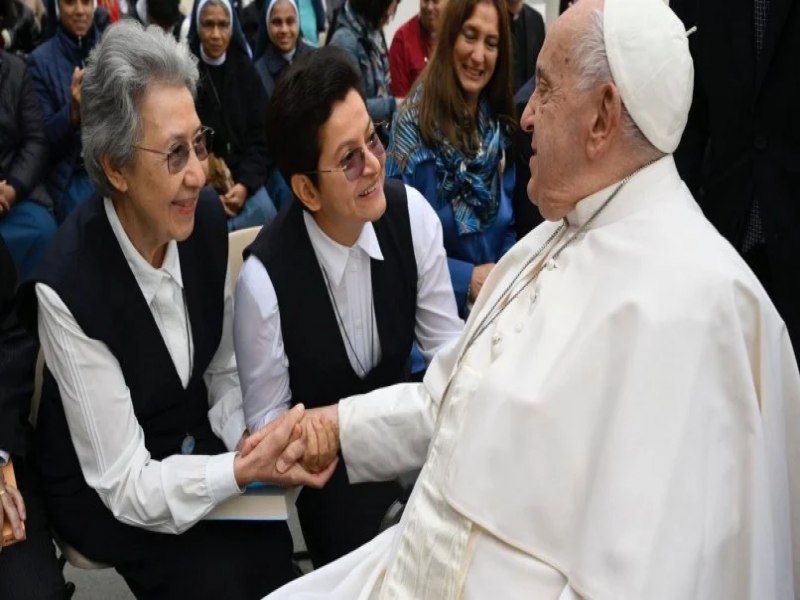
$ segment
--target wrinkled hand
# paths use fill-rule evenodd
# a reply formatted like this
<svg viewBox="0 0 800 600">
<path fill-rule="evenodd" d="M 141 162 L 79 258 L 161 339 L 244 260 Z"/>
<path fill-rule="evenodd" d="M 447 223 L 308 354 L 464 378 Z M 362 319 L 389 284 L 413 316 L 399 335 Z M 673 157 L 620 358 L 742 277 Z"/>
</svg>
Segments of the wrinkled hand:
<svg viewBox="0 0 800 600">
<path fill-rule="evenodd" d="M 76 67 L 73 72 L 70 85 L 70 120 L 73 126 L 78 126 L 80 122 L 81 87 L 84 74 L 84 69 Z"/>
<path fill-rule="evenodd" d="M 4 216 L 10 212 L 11 208 L 16 200 L 16 191 L 14 187 L 10 185 L 4 180 L 0 182 L 0 217 Z"/>
<path fill-rule="evenodd" d="M 304 468 L 311 473 L 319 473 L 329 466 L 337 457 L 339 449 L 339 432 L 338 409 L 336 405 L 313 409 L 307 409 L 304 417 L 300 424 L 303 428 L 303 435 L 306 441 L 306 447 L 301 463 Z"/>
<path fill-rule="evenodd" d="M 477 298 L 489 274 L 494 267 L 496 263 L 486 263 L 481 265 L 476 265 L 473 270 L 468 290 L 468 296 L 470 300 L 474 302 Z"/>
<path fill-rule="evenodd" d="M 3 481 L 0 481 L 0 530 L 2 530 L 3 524 L 6 519 L 10 521 L 14 535 L 17 540 L 21 540 L 25 538 L 25 526 L 26 514 L 24 502 L 21 494 L 14 486 L 8 485 Z"/>
<path fill-rule="evenodd" d="M 235 183 L 227 193 L 221 196 L 226 214 L 230 217 L 237 215 L 241 210 L 247 198 L 247 190 L 245 186 L 239 183 Z"/>
<path fill-rule="evenodd" d="M 299 462 L 304 456 L 307 443 L 300 424 L 305 412 L 303 405 L 299 404 L 259 431 L 250 435 L 242 443 L 241 454 L 236 457 L 234 465 L 236 482 L 241 488 L 254 481 L 274 483 L 286 487 L 302 485 L 320 488 L 327 482 L 336 466 L 336 460 L 332 461 L 328 467 L 317 473 L 310 473 Z"/>
</svg>

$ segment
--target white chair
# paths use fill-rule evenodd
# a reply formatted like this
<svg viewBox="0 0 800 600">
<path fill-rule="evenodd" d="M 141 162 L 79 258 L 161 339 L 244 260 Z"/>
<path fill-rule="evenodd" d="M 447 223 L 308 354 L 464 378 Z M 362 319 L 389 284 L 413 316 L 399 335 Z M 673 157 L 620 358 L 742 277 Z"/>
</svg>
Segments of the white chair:
<svg viewBox="0 0 800 600">
<path fill-rule="evenodd" d="M 230 281 L 233 292 L 243 261 L 242 254 L 245 248 L 253 242 L 261 229 L 261 225 L 231 232 L 228 237 L 229 241 L 228 258 L 228 265 L 230 276 Z"/>
</svg>

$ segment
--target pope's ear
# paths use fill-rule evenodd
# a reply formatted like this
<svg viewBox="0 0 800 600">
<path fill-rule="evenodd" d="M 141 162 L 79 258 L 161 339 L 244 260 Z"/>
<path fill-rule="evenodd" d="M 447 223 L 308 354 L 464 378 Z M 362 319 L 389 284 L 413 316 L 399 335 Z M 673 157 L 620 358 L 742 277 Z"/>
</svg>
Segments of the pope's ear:
<svg viewBox="0 0 800 600">
<path fill-rule="evenodd" d="M 107 178 L 113 187 L 117 190 L 122 193 L 126 192 L 128 188 L 128 183 L 121 169 L 113 164 L 107 155 L 102 155 L 100 158 L 100 163 Z"/>
<path fill-rule="evenodd" d="M 293 192 L 303 205 L 312 213 L 319 211 L 321 204 L 320 193 L 318 189 L 307 175 L 303 174 L 295 174 L 291 176 L 290 183 Z"/>
<path fill-rule="evenodd" d="M 613 138 L 621 134 L 622 116 L 622 101 L 616 86 L 609 81 L 598 86 L 593 93 L 593 99 L 594 113 L 589 134 L 587 151 L 591 157 L 595 157 L 606 149 Z"/>
</svg>

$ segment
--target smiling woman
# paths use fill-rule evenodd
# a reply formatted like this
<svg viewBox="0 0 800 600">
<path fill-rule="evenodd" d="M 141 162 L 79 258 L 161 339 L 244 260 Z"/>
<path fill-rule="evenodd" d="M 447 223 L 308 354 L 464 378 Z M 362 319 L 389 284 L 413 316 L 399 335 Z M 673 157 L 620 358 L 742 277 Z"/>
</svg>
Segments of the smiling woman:
<svg viewBox="0 0 800 600">
<path fill-rule="evenodd" d="M 459 307 L 465 314 L 474 301 L 491 269 L 516 240 L 511 201 L 515 178 L 511 149 L 511 134 L 515 125 L 511 91 L 511 52 L 508 13 L 502 0 L 449 0 L 443 19 L 437 50 L 398 114 L 388 149 L 387 175 L 399 178 L 418 189 L 436 210 L 442 222 L 451 278 Z"/>
<path fill-rule="evenodd" d="M 259 597 L 291 578 L 291 539 L 285 522 L 205 522 L 202 516 L 255 480 L 288 485 L 320 485 L 331 471 L 311 476 L 294 463 L 305 442 L 289 438 L 302 415 L 301 406 L 259 436 L 246 456 L 235 452 L 247 440 L 232 341 L 232 301 L 227 273 L 227 237 L 223 207 L 214 195 L 203 192 L 210 131 L 201 125 L 192 100 L 199 72 L 187 49 L 162 30 L 128 21 L 111 26 L 89 59 L 82 91 L 83 143 L 86 168 L 95 186 L 105 197 L 83 203 L 61 227 L 39 267 L 21 291 L 26 321 L 38 331 L 47 366 L 38 423 L 38 454 L 53 526 L 60 536 L 85 555 L 114 566 L 138 597 L 218 597 L 244 599 Z"/>
</svg>

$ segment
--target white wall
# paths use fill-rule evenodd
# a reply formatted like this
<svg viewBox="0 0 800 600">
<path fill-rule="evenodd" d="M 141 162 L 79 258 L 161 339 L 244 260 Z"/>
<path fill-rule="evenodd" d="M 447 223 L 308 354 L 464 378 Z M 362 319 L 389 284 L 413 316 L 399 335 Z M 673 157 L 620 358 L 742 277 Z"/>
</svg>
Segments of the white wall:
<svg viewBox="0 0 800 600">
<path fill-rule="evenodd" d="M 387 44 L 391 44 L 391 40 L 396 30 L 419 11 L 419 0 L 401 0 L 394 18 L 385 28 L 385 32 Z M 525 0 L 527 4 L 532 6 L 541 12 L 548 26 L 558 15 L 559 0 Z"/>
</svg>

